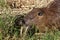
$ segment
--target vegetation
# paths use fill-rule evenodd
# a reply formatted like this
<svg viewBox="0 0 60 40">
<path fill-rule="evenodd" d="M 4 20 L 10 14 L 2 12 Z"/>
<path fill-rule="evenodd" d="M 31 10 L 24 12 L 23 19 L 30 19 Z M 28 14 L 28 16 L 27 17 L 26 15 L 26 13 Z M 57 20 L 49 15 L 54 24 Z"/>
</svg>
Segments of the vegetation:
<svg viewBox="0 0 60 40">
<path fill-rule="evenodd" d="M 6 7 L 7 7 L 7 6 L 4 1 L 5 0 L 0 0 L 0 5 L 3 9 L 2 10 L 4 12 L 1 12 L 0 19 L 0 40 L 60 40 L 60 31 L 56 31 L 58 30 L 49 32 L 43 33 L 37 33 L 36 30 L 38 28 L 35 28 L 35 34 L 32 34 L 34 35 L 30 37 L 30 35 L 27 35 L 27 30 L 28 28 L 23 28 L 22 25 L 20 29 L 20 27 L 14 27 L 14 23 L 15 17 L 9 14 L 12 12 L 8 11 L 10 10 L 6 8 L 5 10 L 4 8 Z M 36 27 L 34 26 L 33 24 L 32 28 Z M 24 31 L 22 30 L 24 29 Z"/>
</svg>

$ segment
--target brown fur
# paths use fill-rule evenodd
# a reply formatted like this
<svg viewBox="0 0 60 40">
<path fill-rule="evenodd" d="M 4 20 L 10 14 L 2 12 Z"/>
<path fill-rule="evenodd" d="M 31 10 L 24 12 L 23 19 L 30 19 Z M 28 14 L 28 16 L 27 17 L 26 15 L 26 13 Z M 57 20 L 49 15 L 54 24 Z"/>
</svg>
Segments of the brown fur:
<svg viewBox="0 0 60 40">
<path fill-rule="evenodd" d="M 28 13 L 24 18 L 24 19 L 26 23 L 26 25 L 31 25 L 32 22 L 34 24 L 38 27 L 36 28 L 40 28 L 38 29 L 43 32 L 46 31 L 46 28 L 51 29 L 55 28 L 53 27 L 60 29 L 60 0 L 55 0 L 52 4 L 47 7 L 43 8 L 33 8 L 33 10 Z M 41 12 L 44 14 L 40 16 L 39 17 L 38 13 Z"/>
</svg>

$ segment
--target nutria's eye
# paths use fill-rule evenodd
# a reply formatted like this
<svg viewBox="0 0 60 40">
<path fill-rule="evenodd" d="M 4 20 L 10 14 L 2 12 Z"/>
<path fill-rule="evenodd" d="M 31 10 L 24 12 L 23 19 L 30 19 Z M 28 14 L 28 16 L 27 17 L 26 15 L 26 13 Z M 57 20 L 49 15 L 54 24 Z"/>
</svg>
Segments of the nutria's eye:
<svg viewBox="0 0 60 40">
<path fill-rule="evenodd" d="M 39 12 L 38 15 L 38 16 L 42 16 L 43 14 L 43 12 Z"/>
</svg>

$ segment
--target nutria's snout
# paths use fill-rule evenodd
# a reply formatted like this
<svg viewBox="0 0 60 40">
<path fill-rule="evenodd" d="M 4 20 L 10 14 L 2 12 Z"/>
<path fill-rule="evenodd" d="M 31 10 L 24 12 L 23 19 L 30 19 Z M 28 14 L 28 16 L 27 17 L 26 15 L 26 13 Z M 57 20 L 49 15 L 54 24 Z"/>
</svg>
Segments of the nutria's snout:
<svg viewBox="0 0 60 40">
<path fill-rule="evenodd" d="M 28 26 L 29 26 L 30 22 L 30 20 L 26 19 L 24 15 L 16 15 L 14 23 L 14 26 L 25 26 L 23 25 Z"/>
<path fill-rule="evenodd" d="M 27 28 L 28 27 L 27 31 L 27 35 L 31 36 L 29 37 L 33 36 L 33 35 L 36 31 L 35 27 L 36 28 L 34 25 L 33 28 L 31 24 L 30 26 L 30 21 L 32 20 L 26 19 L 27 18 L 23 16 L 25 15 L 21 16 L 23 15 L 17 15 L 15 20 L 14 23 L 15 21 L 14 27 L 18 29 L 22 29 L 20 28 L 22 27 L 26 28 L 25 27 Z M 39 30 L 37 28 L 37 32 L 39 32 Z M 23 32 L 24 32 L 24 31 L 23 30 Z"/>
<path fill-rule="evenodd" d="M 21 26 L 25 24 L 24 17 L 23 15 L 17 15 L 15 20 L 14 23 L 15 21 L 14 26 Z"/>
</svg>

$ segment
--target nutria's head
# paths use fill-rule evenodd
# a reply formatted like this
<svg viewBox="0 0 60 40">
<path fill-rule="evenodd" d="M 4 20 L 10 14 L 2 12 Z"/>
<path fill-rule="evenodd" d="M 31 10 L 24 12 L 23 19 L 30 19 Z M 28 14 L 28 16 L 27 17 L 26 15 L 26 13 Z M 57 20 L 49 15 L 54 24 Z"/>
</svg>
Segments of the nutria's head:
<svg viewBox="0 0 60 40">
<path fill-rule="evenodd" d="M 35 9 L 31 9 L 33 10 L 29 12 L 24 18 L 26 25 L 31 25 L 32 23 L 36 23 L 41 22 L 44 16 L 44 11 L 43 11 L 39 8 L 33 8 Z"/>
<path fill-rule="evenodd" d="M 59 26 L 60 22 L 60 8 L 59 10 L 60 6 L 59 2 L 60 4 L 59 0 L 54 1 L 52 4 L 51 3 L 49 7 L 41 8 L 33 8 L 32 11 L 29 12 L 23 19 L 25 23 L 26 26 L 29 26 L 33 24 L 36 25 L 36 26 L 39 30 L 43 32 L 44 30 L 45 32 L 47 27 L 48 28 L 50 29 L 54 27 L 59 28 L 60 28 L 60 24 Z"/>
<path fill-rule="evenodd" d="M 60 11 L 59 7 L 60 9 L 59 0 L 56 0 L 58 1 L 54 1 L 52 4 L 51 3 L 49 7 L 41 8 L 33 8 L 32 11 L 29 12 L 24 18 L 25 24 L 28 25 L 33 25 L 31 24 L 37 25 L 35 26 L 41 30 L 39 31 L 46 31 L 46 28 L 50 29 L 53 28 L 51 29 L 55 28 L 53 27 L 60 28 L 59 25 L 60 27 L 59 23 L 60 25 L 60 12 L 58 11 Z M 57 25 L 57 26 L 56 27 L 56 25 Z"/>
</svg>

